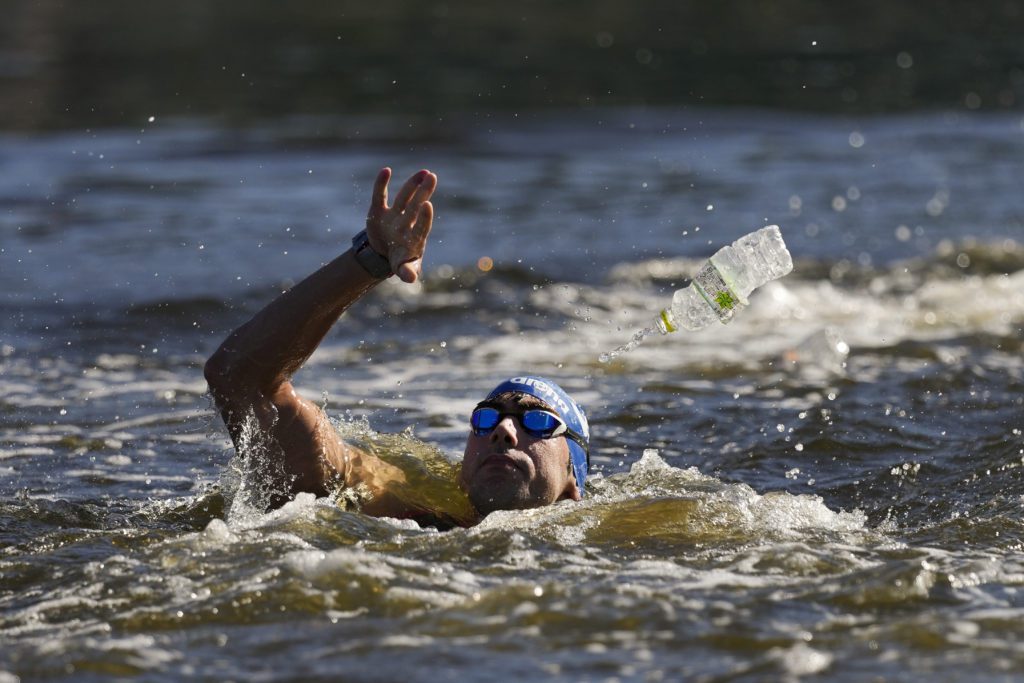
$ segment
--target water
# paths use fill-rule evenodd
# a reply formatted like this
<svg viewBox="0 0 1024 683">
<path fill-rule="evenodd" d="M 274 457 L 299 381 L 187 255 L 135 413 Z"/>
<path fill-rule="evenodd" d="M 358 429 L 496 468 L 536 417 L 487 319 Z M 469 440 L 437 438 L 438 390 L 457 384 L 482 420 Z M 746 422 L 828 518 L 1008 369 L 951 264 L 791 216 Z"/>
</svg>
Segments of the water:
<svg viewBox="0 0 1024 683">
<path fill-rule="evenodd" d="M 242 132 L 159 120 L 143 129 L 4 138 L 0 156 L 0 680 L 456 679 L 631 680 L 1015 680 L 1024 669 L 1024 412 L 1024 254 L 1019 193 L 1024 126 L 1019 116 L 922 115 L 858 120 L 769 115 L 758 111 L 591 111 L 577 115 L 464 122 L 448 139 L 361 143 L 356 122 L 315 121 Z M 338 500 L 302 498 L 271 514 L 256 513 L 235 496 L 238 468 L 206 395 L 200 365 L 230 331 L 283 288 L 338 252 L 361 226 L 373 173 L 385 162 L 405 176 L 426 165 L 440 175 L 436 219 L 423 286 L 383 285 L 345 316 L 295 382 L 351 432 L 362 434 L 395 461 L 424 462 L 427 473 L 442 477 L 461 452 L 469 409 L 498 379 L 526 370 L 551 376 L 576 395 L 592 417 L 594 473 L 585 502 L 524 513 L 497 513 L 475 528 L 442 533 L 360 515 Z M 780 224 L 796 264 L 793 273 L 754 292 L 749 309 L 729 325 L 651 339 L 641 349 L 602 365 L 597 356 L 643 326 L 708 253 L 756 225 Z M 327 128 L 334 132 L 331 145 L 310 145 Z"/>
<path fill-rule="evenodd" d="M 636 348 L 648 337 L 655 335 L 660 330 L 654 326 L 644 328 L 638 331 L 631 337 L 629 341 L 608 352 L 601 353 L 598 358 L 601 363 L 606 363 L 616 358 L 624 353 L 631 351 Z"/>
</svg>

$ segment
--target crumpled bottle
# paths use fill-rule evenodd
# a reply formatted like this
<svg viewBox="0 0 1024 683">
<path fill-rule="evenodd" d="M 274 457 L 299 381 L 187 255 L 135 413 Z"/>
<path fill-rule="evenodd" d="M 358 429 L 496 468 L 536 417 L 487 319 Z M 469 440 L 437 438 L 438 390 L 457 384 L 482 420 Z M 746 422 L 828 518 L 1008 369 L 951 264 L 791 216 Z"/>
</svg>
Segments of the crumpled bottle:
<svg viewBox="0 0 1024 683">
<path fill-rule="evenodd" d="M 636 347 L 642 340 L 656 331 L 667 334 L 681 329 L 697 330 L 717 321 L 728 323 L 738 311 L 748 305 L 748 297 L 753 290 L 792 271 L 793 261 L 777 225 L 771 225 L 751 233 L 720 249 L 702 265 L 690 283 L 674 293 L 671 306 L 661 311 L 655 326 L 640 331 L 626 344 L 611 352 L 600 356 L 602 363 Z"/>
<path fill-rule="evenodd" d="M 692 330 L 703 328 L 715 320 L 728 323 L 737 311 L 749 305 L 747 298 L 754 289 L 791 272 L 794 264 L 777 225 L 771 225 L 749 234 L 722 248 L 701 266 L 689 285 L 676 291 L 670 307 L 662 311 L 657 323 L 659 331 L 666 334 L 682 328 Z"/>
</svg>

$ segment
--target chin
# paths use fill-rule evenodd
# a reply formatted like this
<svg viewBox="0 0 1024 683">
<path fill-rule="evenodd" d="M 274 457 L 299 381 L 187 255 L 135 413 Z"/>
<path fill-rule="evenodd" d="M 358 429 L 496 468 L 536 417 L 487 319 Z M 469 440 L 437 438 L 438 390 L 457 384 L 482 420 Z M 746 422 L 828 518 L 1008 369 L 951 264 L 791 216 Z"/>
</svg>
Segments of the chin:
<svg viewBox="0 0 1024 683">
<path fill-rule="evenodd" d="M 482 516 L 498 510 L 513 510 L 540 507 L 543 503 L 532 500 L 525 491 L 507 490 L 482 490 L 478 488 L 471 488 L 468 492 L 468 496 L 472 504 Z"/>
</svg>

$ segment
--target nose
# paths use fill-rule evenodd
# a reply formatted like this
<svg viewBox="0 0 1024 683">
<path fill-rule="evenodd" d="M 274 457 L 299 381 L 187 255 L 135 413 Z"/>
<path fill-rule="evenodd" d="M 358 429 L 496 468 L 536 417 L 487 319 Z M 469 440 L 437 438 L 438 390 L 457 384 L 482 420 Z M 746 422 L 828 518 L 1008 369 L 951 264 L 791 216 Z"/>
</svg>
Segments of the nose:
<svg viewBox="0 0 1024 683">
<path fill-rule="evenodd" d="M 517 426 L 514 419 L 509 415 L 500 420 L 491 433 L 490 440 L 492 444 L 502 443 L 510 447 L 515 447 L 518 443 L 518 437 Z"/>
</svg>

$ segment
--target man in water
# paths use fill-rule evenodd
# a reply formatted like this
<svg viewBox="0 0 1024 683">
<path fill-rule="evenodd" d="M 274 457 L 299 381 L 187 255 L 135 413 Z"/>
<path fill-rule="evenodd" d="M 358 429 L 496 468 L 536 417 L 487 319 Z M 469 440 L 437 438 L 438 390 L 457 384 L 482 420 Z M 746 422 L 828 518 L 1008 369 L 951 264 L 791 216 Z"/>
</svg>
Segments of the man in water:
<svg viewBox="0 0 1024 683">
<path fill-rule="evenodd" d="M 276 495 L 270 505 L 279 506 L 301 491 L 323 496 L 342 486 L 365 492 L 361 511 L 368 515 L 420 519 L 444 518 L 444 510 L 424 510 L 404 500 L 399 492 L 406 476 L 400 469 L 351 444 L 344 442 L 320 407 L 299 395 L 290 381 L 344 311 L 379 283 L 395 274 L 408 284 L 421 276 L 422 260 L 434 213 L 430 199 L 437 185 L 436 175 L 424 169 L 410 177 L 388 206 L 389 168 L 383 168 L 376 178 L 365 230 L 356 235 L 349 250 L 277 298 L 229 336 L 205 365 L 205 376 L 234 445 L 240 453 L 256 442 Z M 587 418 L 577 404 L 556 384 L 540 377 L 524 376 L 502 381 L 474 410 L 458 481 L 478 515 L 473 522 L 495 510 L 535 508 L 566 499 L 581 500 L 589 463 Z"/>
</svg>

